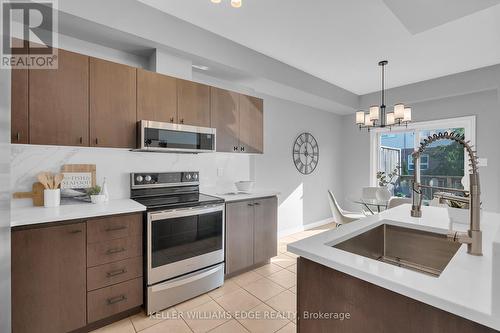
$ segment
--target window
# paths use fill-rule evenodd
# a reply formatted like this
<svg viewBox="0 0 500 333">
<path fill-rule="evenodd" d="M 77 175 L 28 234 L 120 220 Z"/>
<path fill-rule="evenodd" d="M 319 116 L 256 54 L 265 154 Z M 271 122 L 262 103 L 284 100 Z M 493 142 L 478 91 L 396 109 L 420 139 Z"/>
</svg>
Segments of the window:
<svg viewBox="0 0 500 333">
<path fill-rule="evenodd" d="M 420 169 L 423 170 L 427 170 L 429 166 L 429 155 L 427 154 L 422 154 L 420 158 Z M 407 163 L 408 167 L 408 170 L 414 170 L 413 157 L 412 155 L 408 155 L 408 159 Z"/>
<path fill-rule="evenodd" d="M 376 176 L 377 172 L 382 171 L 389 175 L 396 168 L 399 174 L 388 187 L 397 196 L 411 197 L 411 187 L 415 171 L 422 184 L 449 188 L 464 189 L 463 182 L 468 183 L 466 163 L 467 162 L 463 147 L 454 141 L 444 140 L 437 141 L 427 146 L 425 152 L 420 158 L 420 164 L 417 171 L 413 163 L 412 153 L 419 147 L 421 142 L 428 137 L 440 132 L 459 132 L 474 144 L 475 138 L 475 116 L 416 123 L 413 123 L 401 130 L 395 128 L 391 130 L 385 129 L 377 129 L 372 131 L 371 138 L 371 167 L 370 174 L 372 186 L 378 186 Z M 424 200 L 431 200 L 436 190 L 432 189 L 423 189 Z"/>
</svg>

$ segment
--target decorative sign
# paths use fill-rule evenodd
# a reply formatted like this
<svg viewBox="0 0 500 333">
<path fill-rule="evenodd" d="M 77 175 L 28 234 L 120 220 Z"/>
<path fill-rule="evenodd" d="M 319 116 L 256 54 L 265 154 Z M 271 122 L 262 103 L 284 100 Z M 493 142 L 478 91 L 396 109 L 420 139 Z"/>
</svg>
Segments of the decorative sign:
<svg viewBox="0 0 500 333">
<path fill-rule="evenodd" d="M 96 165 L 92 164 L 68 164 L 61 167 L 61 173 L 65 176 L 61 184 L 61 204 L 69 204 L 85 202 L 91 202 L 86 190 L 96 185 Z"/>
<path fill-rule="evenodd" d="M 74 172 L 63 172 L 64 179 L 61 184 L 61 189 L 86 189 L 92 187 L 92 173 L 88 172 L 84 173 Z"/>
</svg>

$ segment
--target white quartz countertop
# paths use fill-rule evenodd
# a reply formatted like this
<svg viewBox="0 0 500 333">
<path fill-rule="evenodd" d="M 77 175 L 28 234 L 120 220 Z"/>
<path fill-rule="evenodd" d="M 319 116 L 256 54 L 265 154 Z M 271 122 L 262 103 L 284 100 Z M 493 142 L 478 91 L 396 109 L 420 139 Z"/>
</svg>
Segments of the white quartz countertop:
<svg viewBox="0 0 500 333">
<path fill-rule="evenodd" d="M 130 199 L 119 199 L 100 204 L 84 204 L 64 205 L 52 208 L 38 207 L 24 207 L 11 209 L 11 227 L 14 227 L 69 220 L 80 219 L 102 216 L 146 211 L 146 207 Z"/>
<path fill-rule="evenodd" d="M 338 249 L 332 246 L 380 225 L 385 223 L 399 226 L 444 234 L 448 231 L 449 221 L 447 208 L 423 207 L 423 218 L 411 218 L 410 213 L 410 205 L 403 205 L 396 208 L 344 225 L 339 228 L 327 231 L 293 243 L 288 245 L 288 251 L 310 260 L 406 296 L 500 331 L 500 214 L 487 212 L 482 212 L 481 229 L 483 233 L 483 256 L 474 256 L 467 254 L 467 245 L 462 245 L 440 276 L 436 277 L 398 267 Z M 454 230 L 468 230 L 468 224 L 454 224 Z"/>
<path fill-rule="evenodd" d="M 228 202 L 240 201 L 247 200 L 255 199 L 259 198 L 276 196 L 280 194 L 280 192 L 274 190 L 258 189 L 254 190 L 249 193 L 236 192 L 208 189 L 202 191 L 203 193 L 221 198 Z"/>
</svg>

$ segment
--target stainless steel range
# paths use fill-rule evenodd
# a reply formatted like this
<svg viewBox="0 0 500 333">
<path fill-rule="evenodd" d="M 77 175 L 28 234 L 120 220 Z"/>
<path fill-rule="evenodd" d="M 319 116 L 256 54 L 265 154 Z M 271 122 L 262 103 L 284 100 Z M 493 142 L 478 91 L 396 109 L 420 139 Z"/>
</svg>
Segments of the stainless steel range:
<svg viewBox="0 0 500 333">
<path fill-rule="evenodd" d="M 147 313 L 154 313 L 223 285 L 224 273 L 224 200 L 219 198 L 199 193 L 199 172 L 168 172 L 166 173 L 131 173 L 131 198 L 147 207 L 145 215 L 145 273 L 146 277 L 145 304 Z"/>
</svg>

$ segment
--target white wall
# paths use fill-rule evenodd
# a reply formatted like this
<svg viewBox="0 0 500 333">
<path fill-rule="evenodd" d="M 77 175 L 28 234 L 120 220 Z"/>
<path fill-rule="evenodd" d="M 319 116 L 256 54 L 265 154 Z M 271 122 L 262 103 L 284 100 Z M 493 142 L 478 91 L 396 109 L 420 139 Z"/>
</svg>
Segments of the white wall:
<svg viewBox="0 0 500 333">
<path fill-rule="evenodd" d="M 275 98 L 265 97 L 264 102 L 264 129 L 265 137 L 264 154 L 255 156 L 255 164 L 252 169 L 256 180 L 267 187 L 280 190 L 281 194 L 279 201 L 279 229 L 283 234 L 300 229 L 309 224 L 331 217 L 327 196 L 327 190 L 331 189 L 334 193 L 342 194 L 341 154 L 341 117 L 333 114 Z M 297 136 L 303 132 L 309 132 L 315 137 L 319 145 L 319 164 L 313 173 L 309 175 L 303 175 L 295 168 L 292 157 L 292 147 Z"/>
<path fill-rule="evenodd" d="M 476 115 L 476 146 L 479 156 L 488 159 L 488 166 L 480 168 L 483 206 L 485 210 L 500 211 L 500 150 L 498 140 L 495 136 L 500 125 L 500 105 L 498 91 L 500 84 L 500 66 L 493 66 L 397 88 L 388 91 L 388 106 L 402 101 L 411 105 L 413 109 L 413 117 L 415 121 L 423 121 L 450 118 L 463 116 Z M 345 204 L 351 208 L 360 208 L 350 202 L 347 196 L 357 194 L 363 186 L 370 186 L 369 181 L 370 153 L 369 149 L 370 135 L 365 131 L 360 132 L 354 124 L 354 115 L 342 116 L 343 136 L 348 145 L 344 146 L 343 154 L 346 158 L 343 168 L 344 180 L 343 184 L 346 195 L 343 199 Z M 369 94 L 361 97 L 362 108 L 378 103 L 379 94 Z"/>
</svg>

